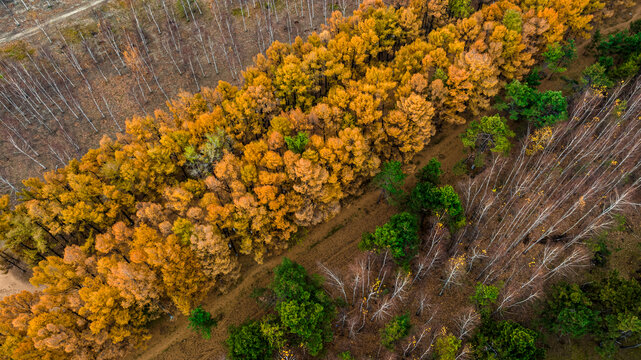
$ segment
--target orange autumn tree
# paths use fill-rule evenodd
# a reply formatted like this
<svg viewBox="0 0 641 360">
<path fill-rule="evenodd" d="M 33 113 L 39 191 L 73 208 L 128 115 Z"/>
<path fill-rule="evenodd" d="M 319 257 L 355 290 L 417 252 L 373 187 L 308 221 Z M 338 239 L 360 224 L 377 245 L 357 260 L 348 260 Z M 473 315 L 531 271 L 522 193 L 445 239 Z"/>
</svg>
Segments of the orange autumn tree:
<svg viewBox="0 0 641 360">
<path fill-rule="evenodd" d="M 58 359 L 78 355 L 89 358 L 98 353 L 104 358 L 121 358 L 125 351 L 144 342 L 148 322 L 164 313 L 190 311 L 210 290 L 223 291 L 239 276 L 238 263 L 232 248 L 261 262 L 265 256 L 284 250 L 300 227 L 320 223 L 339 212 L 342 200 L 363 191 L 363 184 L 379 171 L 380 164 L 390 160 L 410 161 L 429 141 L 439 127 L 449 123 L 463 123 L 467 115 L 482 112 L 505 83 L 525 76 L 549 43 L 557 42 L 569 31 L 579 33 L 589 29 L 590 12 L 599 6 L 585 0 L 545 1 L 498 1 L 457 22 L 442 14 L 445 4 L 434 0 L 427 3 L 429 28 L 421 9 L 388 7 L 379 1 L 366 1 L 351 17 L 335 12 L 323 30 L 291 44 L 275 43 L 244 72 L 242 87 L 221 82 L 213 89 L 205 88 L 198 94 L 182 93 L 151 116 L 130 118 L 125 134 L 101 140 L 100 146 L 64 168 L 45 174 L 43 179 L 28 179 L 17 205 L 11 210 L 6 200 L 0 201 L 0 236 L 6 261 L 19 258 L 35 266 L 32 282 L 43 290 L 0 303 L 0 324 L 7 358 L 27 359 L 30 352 L 40 358 Z M 291 139 L 299 137 L 306 140 L 291 148 Z"/>
</svg>

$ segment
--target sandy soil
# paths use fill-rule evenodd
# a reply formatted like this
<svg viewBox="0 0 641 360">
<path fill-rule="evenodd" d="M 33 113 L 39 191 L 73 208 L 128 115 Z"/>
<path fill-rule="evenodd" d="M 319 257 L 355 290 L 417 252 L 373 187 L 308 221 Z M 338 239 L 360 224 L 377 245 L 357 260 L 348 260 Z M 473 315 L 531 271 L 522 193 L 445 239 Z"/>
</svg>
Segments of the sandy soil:
<svg viewBox="0 0 641 360">
<path fill-rule="evenodd" d="M 24 290 L 36 290 L 29 282 L 29 274 L 23 272 L 19 270 L 13 269 L 5 274 L 0 274 L 0 299 L 13 294 L 20 292 Z"/>
</svg>

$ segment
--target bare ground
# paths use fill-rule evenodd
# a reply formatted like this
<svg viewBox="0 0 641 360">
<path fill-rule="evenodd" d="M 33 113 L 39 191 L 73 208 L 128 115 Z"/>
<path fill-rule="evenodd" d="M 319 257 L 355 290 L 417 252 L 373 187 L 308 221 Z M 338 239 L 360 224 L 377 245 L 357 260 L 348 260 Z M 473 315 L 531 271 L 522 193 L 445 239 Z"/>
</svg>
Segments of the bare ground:
<svg viewBox="0 0 641 360">
<path fill-rule="evenodd" d="M 4 274 L 0 274 L 0 299 L 13 294 L 18 293 L 24 290 L 28 290 L 31 291 L 36 289 L 28 281 L 30 274 L 28 273 L 24 273 L 21 271 L 14 268 Z"/>
</svg>

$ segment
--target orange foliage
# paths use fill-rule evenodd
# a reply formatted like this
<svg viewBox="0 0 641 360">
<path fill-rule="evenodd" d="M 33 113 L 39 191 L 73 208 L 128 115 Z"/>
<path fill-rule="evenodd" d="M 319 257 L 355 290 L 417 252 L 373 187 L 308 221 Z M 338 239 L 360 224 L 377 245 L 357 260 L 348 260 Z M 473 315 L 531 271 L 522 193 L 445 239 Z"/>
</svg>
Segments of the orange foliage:
<svg viewBox="0 0 641 360">
<path fill-rule="evenodd" d="M 238 276 L 238 264 L 232 248 L 261 261 L 265 255 L 285 249 L 299 228 L 321 222 L 338 213 L 343 198 L 360 193 L 363 183 L 376 174 L 382 161 L 409 159 L 424 148 L 442 122 L 464 123 L 466 113 L 477 114 L 490 106 L 489 101 L 505 83 L 526 74 L 547 44 L 557 41 L 569 30 L 578 33 L 589 30 L 590 12 L 599 5 L 591 0 L 500 0 L 455 23 L 446 15 L 446 1 L 432 0 L 413 9 L 386 7 L 379 1 L 367 1 L 348 18 L 335 11 L 324 30 L 288 45 L 276 42 L 244 72 L 244 83 L 240 89 L 225 82 L 194 95 L 183 93 L 152 117 L 135 117 L 127 121 L 127 132 L 116 139 L 103 138 L 99 147 L 61 169 L 26 181 L 21 203 L 9 211 L 5 200 L 0 199 L 0 230 L 5 250 L 36 264 L 31 282 L 43 288 L 42 292 L 17 294 L 0 302 L 0 327 L 4 336 L 3 356 L 15 359 L 60 359 L 73 352 L 79 358 L 99 353 L 102 359 L 121 358 L 124 350 L 145 340 L 147 322 L 176 308 L 186 314 L 211 289 L 222 291 Z M 131 48 L 124 55 L 133 70 L 140 68 L 138 50 Z M 300 148 L 289 148 L 289 141 L 300 134 L 308 141 Z M 503 24 L 509 10 L 511 20 L 520 17 L 520 24 Z"/>
</svg>

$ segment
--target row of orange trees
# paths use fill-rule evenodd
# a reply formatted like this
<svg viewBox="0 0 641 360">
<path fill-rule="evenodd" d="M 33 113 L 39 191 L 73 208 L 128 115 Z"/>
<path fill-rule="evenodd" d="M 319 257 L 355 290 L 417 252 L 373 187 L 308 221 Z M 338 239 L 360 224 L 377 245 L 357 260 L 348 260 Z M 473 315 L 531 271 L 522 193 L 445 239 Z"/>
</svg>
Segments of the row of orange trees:
<svg viewBox="0 0 641 360">
<path fill-rule="evenodd" d="M 386 7 L 380 2 L 367 2 L 349 18 L 334 13 L 324 31 L 289 45 L 276 42 L 245 71 L 241 89 L 221 81 L 215 89 L 182 95 L 152 117 L 135 117 L 127 122 L 127 132 L 116 139 L 104 138 L 99 147 L 88 152 L 83 158 L 39 179 L 28 179 L 16 207 L 10 207 L 6 197 L 0 201 L 0 233 L 4 248 L 1 256 L 9 263 L 20 259 L 34 266 L 31 282 L 40 289 L 7 297 L 0 304 L 0 328 L 3 354 L 11 359 L 118 358 L 131 347 L 143 344 L 147 337 L 147 322 L 176 308 L 185 314 L 211 290 L 222 291 L 240 274 L 234 251 L 250 255 L 260 262 L 265 255 L 286 248 L 300 227 L 316 224 L 339 212 L 341 199 L 359 193 L 363 183 L 377 172 L 382 161 L 407 161 L 425 146 L 440 124 L 464 122 L 465 113 L 478 114 L 508 81 L 524 76 L 548 44 L 560 41 L 568 31 L 579 33 L 588 30 L 592 12 L 600 4 L 584 0 L 550 1 L 503 1 L 486 6 L 464 19 L 453 20 L 425 34 L 424 19 L 438 15 L 431 7 Z"/>
</svg>

